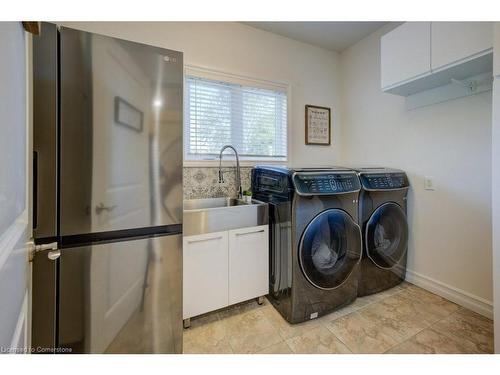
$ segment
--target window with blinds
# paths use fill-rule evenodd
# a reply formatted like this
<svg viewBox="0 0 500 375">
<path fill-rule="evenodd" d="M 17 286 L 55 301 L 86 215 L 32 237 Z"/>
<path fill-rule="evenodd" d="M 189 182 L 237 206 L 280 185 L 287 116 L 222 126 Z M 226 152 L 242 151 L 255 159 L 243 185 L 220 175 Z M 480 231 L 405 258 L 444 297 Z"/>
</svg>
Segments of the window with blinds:
<svg viewBox="0 0 500 375">
<path fill-rule="evenodd" d="M 273 90 L 187 76 L 186 81 L 185 120 L 185 160 L 209 160 L 217 158 L 222 147 L 227 144 L 235 146 L 242 160 L 275 160 L 284 161 L 287 157 L 287 93 L 283 90 Z"/>
</svg>

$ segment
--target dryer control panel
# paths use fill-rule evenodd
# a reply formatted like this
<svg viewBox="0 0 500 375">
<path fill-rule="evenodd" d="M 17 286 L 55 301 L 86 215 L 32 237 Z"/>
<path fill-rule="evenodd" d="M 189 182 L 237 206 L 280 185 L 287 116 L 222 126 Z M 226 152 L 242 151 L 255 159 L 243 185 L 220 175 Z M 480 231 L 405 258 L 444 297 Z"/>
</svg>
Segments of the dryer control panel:
<svg viewBox="0 0 500 375">
<path fill-rule="evenodd" d="M 361 187 L 357 175 L 354 173 L 348 172 L 336 173 L 334 172 L 330 173 L 298 172 L 293 175 L 293 181 L 296 191 L 300 195 L 326 195 L 339 194 L 359 191 Z"/>
<path fill-rule="evenodd" d="M 402 173 L 372 174 L 369 173 L 365 174 L 361 174 L 360 177 L 363 188 L 367 190 L 389 190 L 406 188 L 410 185 L 406 174 L 401 172 Z"/>
</svg>

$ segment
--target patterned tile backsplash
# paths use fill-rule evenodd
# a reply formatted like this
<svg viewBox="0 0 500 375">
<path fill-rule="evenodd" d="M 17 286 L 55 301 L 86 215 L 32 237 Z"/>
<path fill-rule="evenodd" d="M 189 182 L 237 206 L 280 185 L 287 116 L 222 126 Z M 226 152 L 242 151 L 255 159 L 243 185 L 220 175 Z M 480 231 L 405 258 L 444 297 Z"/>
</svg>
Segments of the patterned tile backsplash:
<svg viewBox="0 0 500 375">
<path fill-rule="evenodd" d="M 236 171 L 235 167 L 223 167 L 224 183 L 218 183 L 218 167 L 183 167 L 184 199 L 213 198 L 211 197 L 237 197 Z M 241 167 L 241 181 L 243 190 L 249 190 L 251 185 L 251 167 Z"/>
</svg>

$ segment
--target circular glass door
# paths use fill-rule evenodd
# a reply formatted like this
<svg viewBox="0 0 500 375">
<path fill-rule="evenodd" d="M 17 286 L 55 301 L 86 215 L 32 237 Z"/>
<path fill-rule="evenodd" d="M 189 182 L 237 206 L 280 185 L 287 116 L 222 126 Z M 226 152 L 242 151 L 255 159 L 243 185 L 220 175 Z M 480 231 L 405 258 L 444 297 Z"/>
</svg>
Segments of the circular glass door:
<svg viewBox="0 0 500 375">
<path fill-rule="evenodd" d="M 407 250 L 408 236 L 408 227 L 405 213 L 400 206 L 395 203 L 389 202 L 380 206 L 375 210 L 366 224 L 365 233 L 365 237 L 366 249 L 368 257 L 380 268 L 389 269 L 395 266 L 402 258 Z"/>
<path fill-rule="evenodd" d="M 341 285 L 350 275 L 361 258 L 362 250 L 360 228 L 345 211 L 338 209 L 330 209 L 319 214 L 309 223 L 304 232 L 299 245 L 299 259 L 302 270 L 306 278 L 315 286 L 322 289 L 333 289 Z"/>
</svg>

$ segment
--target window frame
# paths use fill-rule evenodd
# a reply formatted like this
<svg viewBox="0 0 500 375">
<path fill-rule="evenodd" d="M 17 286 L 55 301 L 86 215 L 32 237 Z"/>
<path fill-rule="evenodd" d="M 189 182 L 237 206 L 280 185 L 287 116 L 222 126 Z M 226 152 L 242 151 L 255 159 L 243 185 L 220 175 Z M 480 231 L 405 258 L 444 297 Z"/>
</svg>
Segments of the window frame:
<svg viewBox="0 0 500 375">
<path fill-rule="evenodd" d="M 187 102 L 186 98 L 187 92 L 186 77 L 191 76 L 203 79 L 219 81 L 228 83 L 284 92 L 287 97 L 287 124 L 286 139 L 287 143 L 286 152 L 286 157 L 278 160 L 274 158 L 261 157 L 257 158 L 240 157 L 240 166 L 254 166 L 258 164 L 273 164 L 282 165 L 289 164 L 291 159 L 290 153 L 292 140 L 291 135 L 291 87 L 288 83 L 279 82 L 255 78 L 244 75 L 224 72 L 202 67 L 190 65 L 185 65 L 184 72 L 184 103 Z M 187 106 L 185 105 L 183 109 L 183 165 L 186 167 L 206 167 L 219 165 L 219 161 L 218 157 L 203 159 L 187 159 L 187 152 L 186 141 L 189 135 L 189 128 L 187 125 Z M 225 157 L 222 165 L 227 164 L 224 161 L 232 159 L 231 152 L 227 151 L 227 160 Z"/>
</svg>

